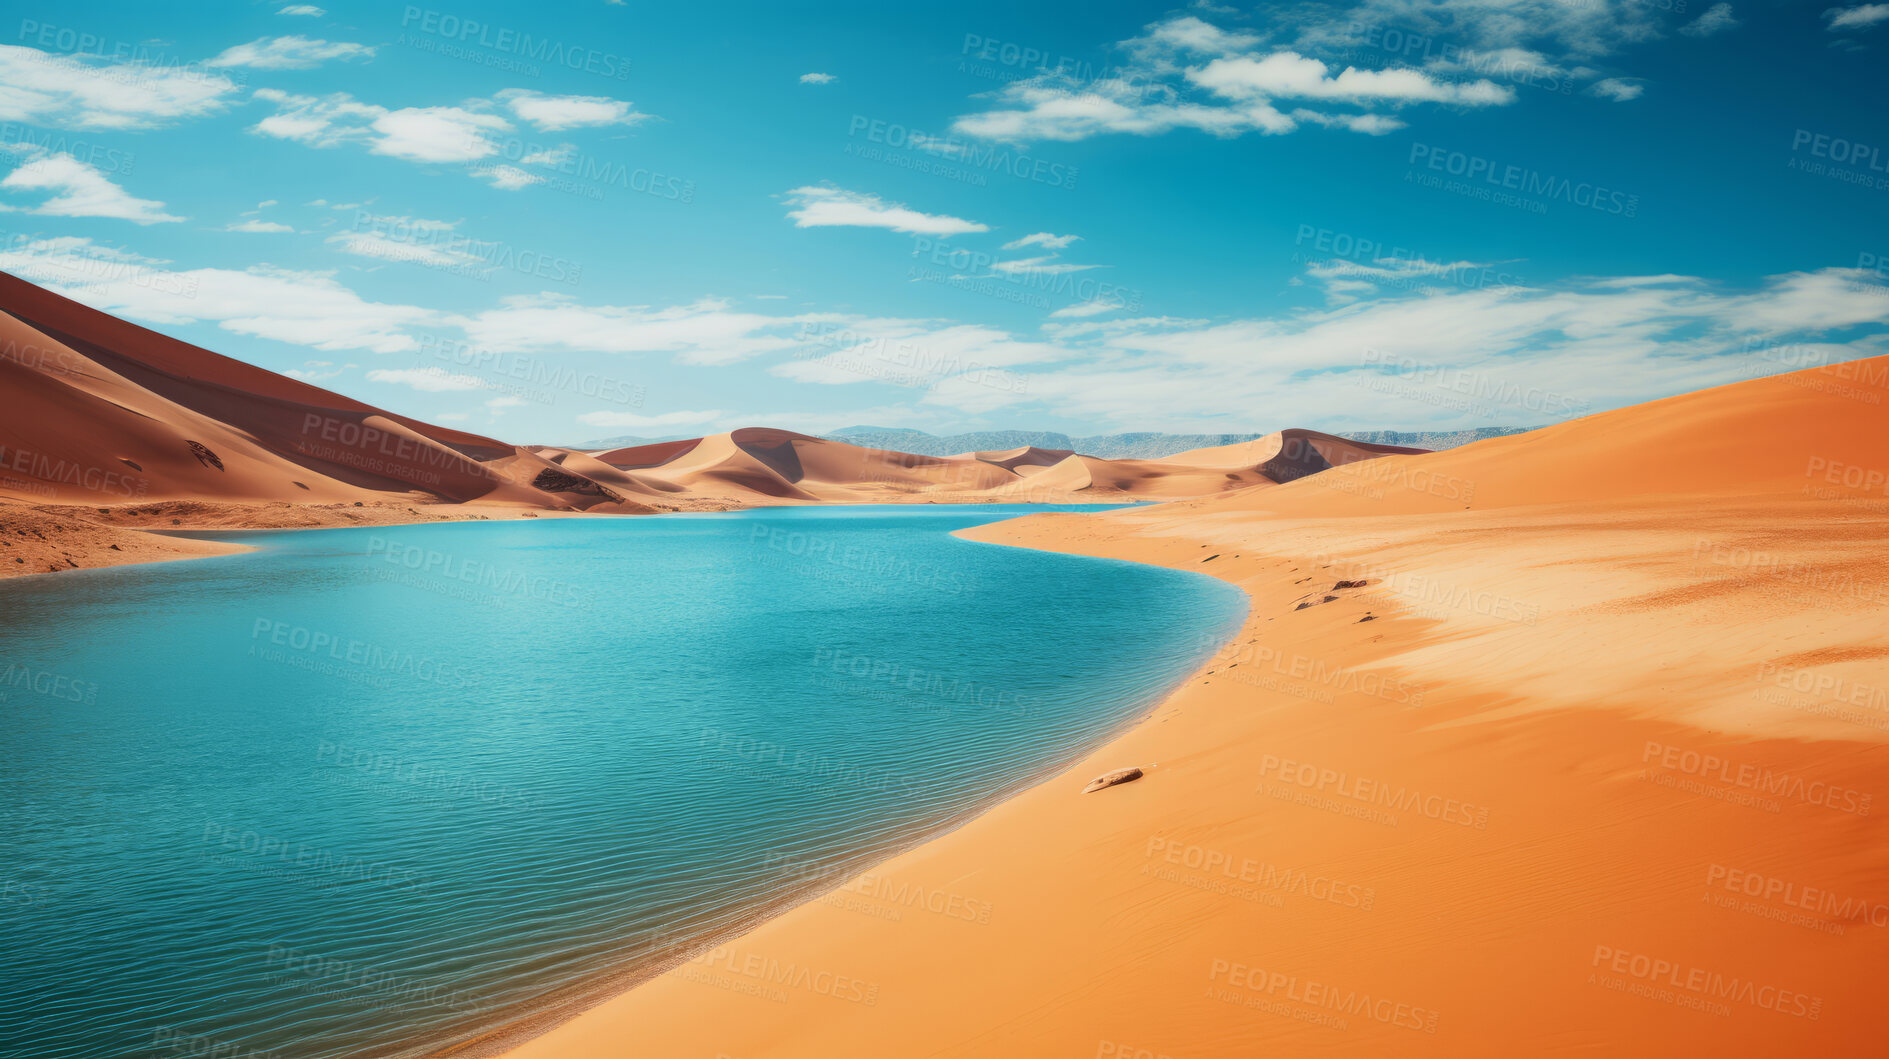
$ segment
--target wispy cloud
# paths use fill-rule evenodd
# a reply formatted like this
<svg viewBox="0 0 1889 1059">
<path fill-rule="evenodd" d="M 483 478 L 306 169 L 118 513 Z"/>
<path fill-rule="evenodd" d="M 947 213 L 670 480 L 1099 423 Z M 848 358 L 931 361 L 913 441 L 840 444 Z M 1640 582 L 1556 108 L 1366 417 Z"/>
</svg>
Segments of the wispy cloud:
<svg viewBox="0 0 1889 1059">
<path fill-rule="evenodd" d="M 264 38 L 230 48 L 208 61 L 210 67 L 246 67 L 270 70 L 311 69 L 330 59 L 347 61 L 371 58 L 376 50 L 370 46 L 345 42 L 333 42 L 294 35 Z"/>
<path fill-rule="evenodd" d="M 1828 22 L 1827 29 L 1833 32 L 1848 29 L 1866 29 L 1889 19 L 1889 4 L 1865 4 L 1847 8 L 1832 8 L 1825 11 L 1824 15 Z"/>
<path fill-rule="evenodd" d="M 1735 18 L 1731 4 L 1721 2 L 1714 4 L 1696 19 L 1680 27 L 1678 32 L 1684 35 L 1695 37 L 1707 37 L 1739 27 L 1742 23 Z"/>
<path fill-rule="evenodd" d="M 1619 102 L 1627 102 L 1638 98 L 1644 93 L 1644 85 L 1638 82 L 1617 78 L 1606 78 L 1591 85 L 1590 92 L 1597 96 Z"/>
<path fill-rule="evenodd" d="M 27 47 L 0 44 L 0 120 L 23 121 L 56 128 L 139 129 L 157 127 L 212 114 L 228 106 L 239 89 L 236 83 L 226 76 L 197 69 L 113 61 L 100 56 L 52 54 Z"/>
<path fill-rule="evenodd" d="M 0 183 L 0 188 L 12 191 L 50 191 L 54 194 L 31 210 L 36 213 L 55 216 L 116 218 L 143 225 L 182 221 L 182 217 L 163 212 L 165 203 L 133 197 L 96 169 L 65 153 L 41 153 L 8 174 Z"/>
<path fill-rule="evenodd" d="M 791 208 L 787 216 L 800 228 L 845 226 L 879 228 L 908 233 L 944 236 L 989 231 L 988 225 L 948 215 L 923 213 L 900 204 L 888 203 L 874 195 L 832 187 L 805 186 L 786 192 Z"/>
<path fill-rule="evenodd" d="M 636 112 L 632 103 L 601 96 L 549 95 L 523 89 L 507 89 L 494 97 L 513 112 L 518 118 L 546 131 L 558 131 L 572 128 L 617 125 L 631 125 L 650 119 L 650 115 Z"/>
<path fill-rule="evenodd" d="M 1030 234 L 1004 244 L 1002 249 L 1015 250 L 1030 246 L 1038 246 L 1054 251 L 1064 249 L 1081 238 L 1076 235 L 1056 235 L 1046 232 L 1039 232 Z"/>
</svg>

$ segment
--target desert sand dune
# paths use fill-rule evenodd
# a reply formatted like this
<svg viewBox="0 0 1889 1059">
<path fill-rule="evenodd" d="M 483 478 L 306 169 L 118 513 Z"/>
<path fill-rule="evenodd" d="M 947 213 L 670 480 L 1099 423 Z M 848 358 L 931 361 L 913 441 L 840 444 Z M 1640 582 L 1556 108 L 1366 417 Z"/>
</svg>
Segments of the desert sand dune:
<svg viewBox="0 0 1889 1059">
<path fill-rule="evenodd" d="M 1154 462 L 1228 470 L 1258 470 L 1274 482 L 1287 482 L 1335 467 L 1388 455 L 1423 453 L 1427 450 L 1359 442 L 1303 428 L 1289 428 L 1251 441 L 1181 452 Z"/>
<path fill-rule="evenodd" d="M 0 500 L 102 507 L 175 501 L 166 516 L 185 526 L 283 525 L 282 515 L 260 515 L 256 505 L 291 505 L 317 524 L 353 524 L 352 509 L 425 505 L 431 518 L 470 504 L 481 509 L 449 517 L 490 517 L 484 509 L 625 514 L 783 504 L 938 502 L 1103 502 L 1216 494 L 1303 473 L 1222 454 L 1223 466 L 1190 466 L 1178 461 L 1115 461 L 1032 447 L 940 458 L 857 446 L 773 428 L 758 428 L 592 453 L 555 446 L 523 446 L 406 417 L 182 342 L 83 306 L 12 276 L 0 275 L 0 399 L 15 413 L 0 424 Z M 1319 451 L 1345 454 L 1402 451 L 1317 436 Z"/>
<path fill-rule="evenodd" d="M 1039 515 L 966 532 L 980 539 L 1154 562 L 1222 577 L 1248 591 L 1253 609 L 1235 640 L 1139 726 L 1058 776 L 942 838 L 720 946 L 515 1050 L 515 1056 L 665 1055 L 1202 1056 L 1857 1055 L 1879 1050 L 1876 972 L 1889 958 L 1889 830 L 1873 799 L 1889 790 L 1889 655 L 1882 624 L 1889 593 L 1889 436 L 1879 428 L 1889 357 L 1704 391 L 1449 451 L 1360 462 L 1280 485 L 1097 515 Z M 1135 783 L 1084 794 L 1084 782 L 1128 766 L 1145 772 Z M 949 915 L 953 894 L 993 909 L 987 925 Z"/>
</svg>

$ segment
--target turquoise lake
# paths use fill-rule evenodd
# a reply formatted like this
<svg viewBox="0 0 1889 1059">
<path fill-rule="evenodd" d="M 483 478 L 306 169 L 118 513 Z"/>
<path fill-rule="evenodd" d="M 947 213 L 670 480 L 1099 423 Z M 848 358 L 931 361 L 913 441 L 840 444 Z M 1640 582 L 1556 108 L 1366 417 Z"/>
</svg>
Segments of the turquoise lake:
<svg viewBox="0 0 1889 1059">
<path fill-rule="evenodd" d="M 830 886 L 891 852 L 942 832 L 1094 748 L 1173 689 L 1239 627 L 1245 596 L 1216 579 L 1154 567 L 966 542 L 949 531 L 1053 507 L 937 506 L 769 509 L 735 513 L 228 534 L 262 550 L 219 558 L 63 574 L 0 586 L 0 903 L 8 943 L 0 971 L 0 1054 L 91 1059 L 108 1056 L 324 1057 L 423 1054 L 531 1013 L 596 1001 L 689 948 Z"/>
</svg>

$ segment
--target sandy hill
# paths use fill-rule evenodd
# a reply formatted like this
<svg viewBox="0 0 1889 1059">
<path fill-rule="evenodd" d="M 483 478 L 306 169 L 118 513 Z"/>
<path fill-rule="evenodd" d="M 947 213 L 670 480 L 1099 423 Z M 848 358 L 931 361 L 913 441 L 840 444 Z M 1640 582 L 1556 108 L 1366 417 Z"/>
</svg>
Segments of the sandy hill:
<svg viewBox="0 0 1889 1059">
<path fill-rule="evenodd" d="M 943 456 L 912 454 L 762 427 L 588 452 L 557 446 L 522 446 L 396 414 L 118 320 L 12 276 L 0 276 L 0 457 L 0 500 L 57 509 L 53 523 L 68 543 L 6 573 L 68 568 L 86 558 L 116 562 L 149 549 L 125 549 L 118 534 L 143 526 L 344 525 L 411 519 L 490 517 L 527 512 L 639 513 L 780 504 L 923 502 L 1089 502 L 1205 496 L 1295 478 L 1306 470 L 1273 453 L 1260 460 L 1224 453 L 1213 466 L 1191 466 L 1171 460 L 1114 460 L 1035 446 Z M 1350 455 L 1405 451 L 1317 437 L 1316 449 Z M 70 520 L 99 522 L 97 534 L 64 530 Z"/>
<path fill-rule="evenodd" d="M 403 417 L 127 323 L 5 274 L 0 274 L 0 400 L 10 411 L 0 422 L 0 491 L 17 498 L 85 504 L 184 499 L 305 503 L 397 498 L 433 503 L 478 502 L 527 508 L 568 509 L 608 501 L 606 496 L 534 454 L 496 440 Z"/>
<path fill-rule="evenodd" d="M 1039 515 L 965 532 L 979 539 L 1153 562 L 1221 577 L 1248 592 L 1252 609 L 1241 632 L 1141 725 L 1018 799 L 675 968 L 516 1050 L 520 1059 L 618 1054 L 863 1055 L 917 1040 L 928 1056 L 1172 1056 L 1863 1055 L 1880 1051 L 1882 1018 L 1876 970 L 1889 961 L 1889 822 L 1876 799 L 1889 789 L 1889 429 L 1889 357 L 1705 390 L 1444 452 L 1344 463 L 1311 438 L 1328 470 L 1282 484 L 1093 515 Z M 743 987 L 753 966 L 831 969 L 873 989 L 872 1005 L 789 987 L 783 1001 Z M 1265 466 L 1285 444 L 1175 456 L 1189 465 Z M 1089 779 L 1132 765 L 1143 777 L 1088 795 Z M 967 903 L 992 910 L 988 923 L 949 914 Z M 942 913 L 900 898 L 940 895 Z"/>
</svg>

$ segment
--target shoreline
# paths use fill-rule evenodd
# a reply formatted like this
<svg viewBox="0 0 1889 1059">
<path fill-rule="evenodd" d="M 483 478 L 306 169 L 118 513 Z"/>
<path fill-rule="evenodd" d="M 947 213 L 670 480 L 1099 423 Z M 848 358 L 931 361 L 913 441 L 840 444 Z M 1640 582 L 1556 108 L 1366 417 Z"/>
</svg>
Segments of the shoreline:
<svg viewBox="0 0 1889 1059">
<path fill-rule="evenodd" d="M 670 953 L 642 959 L 592 983 L 576 984 L 569 991 L 574 997 L 506 1021 L 485 1032 L 440 1049 L 421 1049 L 398 1053 L 411 1059 L 492 1059 L 515 1054 L 517 1050 L 609 1002 L 678 969 L 707 952 L 748 935 L 774 921 L 844 891 L 858 879 L 870 877 L 877 868 L 933 844 L 977 823 L 980 818 L 1037 788 L 1070 774 L 1077 764 L 1146 723 L 1183 688 L 1211 664 L 1211 659 L 1180 676 L 1170 689 L 1136 713 L 1120 719 L 1102 734 L 1103 742 L 1070 762 L 1049 762 L 1009 788 L 989 796 L 933 830 L 895 846 L 839 862 L 840 870 L 822 871 L 823 881 L 798 893 L 786 895 Z M 1241 590 L 1246 599 L 1241 624 L 1223 637 L 1223 644 L 1239 634 L 1252 610 L 1252 598 Z M 949 535 L 974 543 L 1001 544 L 962 536 L 962 529 Z M 1015 519 L 1008 519 L 971 528 L 984 529 Z"/>
<path fill-rule="evenodd" d="M 813 503 L 754 504 L 729 498 L 705 500 L 699 507 L 670 511 L 639 512 L 533 509 L 513 505 L 380 502 L 356 507 L 341 503 L 296 505 L 282 502 L 218 502 L 167 500 L 104 508 L 40 503 L 0 495 L 0 548 L 39 544 L 25 554 L 0 550 L 0 583 L 83 569 L 97 569 L 236 554 L 250 549 L 247 545 L 185 536 L 177 532 L 210 534 L 220 530 L 257 532 L 423 525 L 452 522 L 579 518 L 635 518 L 682 514 L 711 514 L 779 507 L 952 506 L 1099 504 L 1137 507 L 1147 502 L 1070 499 L 1020 501 L 1003 498 L 939 500 L 908 494 L 908 499 L 877 498 Z M 57 543 L 43 535 L 49 531 L 59 536 Z"/>
<path fill-rule="evenodd" d="M 1681 498 L 1652 497 L 1610 505 L 1553 505 L 1412 517 L 1394 527 L 1369 518 L 1212 515 L 1193 502 L 1093 515 L 1039 514 L 959 531 L 962 538 L 1208 571 L 1248 593 L 1248 616 L 1228 646 L 1139 719 L 1067 768 L 926 844 L 883 860 L 861 876 L 979 897 L 998 912 L 994 927 L 959 929 L 944 915 L 885 922 L 810 900 L 504 1053 L 517 1059 L 603 1059 L 630 1045 L 649 1054 L 751 1057 L 878 1054 L 917 1039 L 935 1056 L 1089 1054 L 1110 1043 L 1178 1058 L 1260 1047 L 1300 1054 L 1510 1055 L 1539 1037 L 1525 999 L 1546 998 L 1582 1026 L 1579 1042 L 1644 1040 L 1646 1055 L 1698 1040 L 1790 1050 L 1798 1019 L 1767 1025 L 1740 1011 L 1706 1027 L 1684 1021 L 1697 1013 L 1582 984 L 1602 947 L 1678 953 L 1731 973 L 1758 964 L 1828 1001 L 1818 1035 L 1867 1029 L 1862 970 L 1889 950 L 1872 932 L 1836 949 L 1827 933 L 1733 939 L 1694 890 L 1616 894 L 1624 909 L 1580 912 L 1578 927 L 1536 910 L 1544 898 L 1596 872 L 1626 878 L 1662 862 L 1703 879 L 1718 842 L 1757 860 L 1801 847 L 1807 832 L 1851 842 L 1856 818 L 1829 820 L 1800 805 L 1757 820 L 1737 799 L 1693 798 L 1679 785 L 1637 779 L 1644 745 L 1697 747 L 1863 790 L 1889 736 L 1790 711 L 1724 731 L 1709 695 L 1687 716 L 1612 692 L 1641 681 L 1636 665 L 1680 679 L 1661 653 L 1609 661 L 1632 678 L 1598 673 L 1580 657 L 1534 659 L 1560 687 L 1540 692 L 1528 673 L 1478 673 L 1447 662 L 1470 645 L 1567 637 L 1569 622 L 1609 638 L 1642 639 L 1637 623 L 1676 619 L 1615 602 L 1710 575 L 1685 553 L 1697 536 L 1778 524 L 1779 516 L 1848 521 L 1844 507 L 1757 496 L 1705 516 Z M 1394 572 L 1441 572 L 1481 587 L 1506 584 L 1541 605 L 1526 621 L 1490 611 L 1436 612 Z M 1741 623 L 1790 628 L 1790 617 L 1742 610 L 1689 664 L 1744 712 L 1754 692 L 1743 663 Z M 1403 1015 L 1325 1012 L 1296 987 L 1271 996 L 1261 967 L 1316 986 L 1310 995 L 1387 997 Z M 868 1004 L 819 989 L 821 973 L 873 983 Z M 1088 778 L 1130 764 L 1145 770 L 1137 782 L 1078 795 Z M 1867 892 L 1867 873 L 1852 863 L 1820 866 L 1837 890 Z M 1822 547 L 1855 562 L 1870 546 L 1852 531 Z M 1568 819 L 1633 820 L 1640 833 L 1603 824 L 1569 833 Z M 1598 706 L 1559 667 L 1571 663 L 1606 701 Z M 1513 541 L 1499 557 L 1474 543 L 1494 532 Z M 1489 968 L 1515 965 L 1520 947 L 1538 964 L 1500 977 Z M 1701 601 L 1681 587 L 1670 596 L 1681 615 Z M 1620 561 L 1603 576 L 1577 565 Z"/>
</svg>

